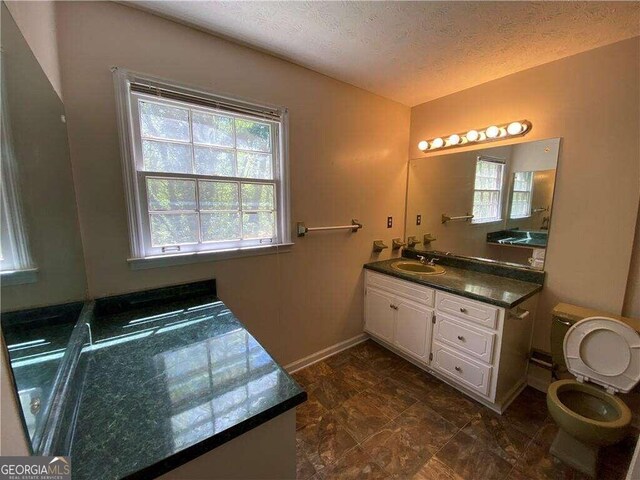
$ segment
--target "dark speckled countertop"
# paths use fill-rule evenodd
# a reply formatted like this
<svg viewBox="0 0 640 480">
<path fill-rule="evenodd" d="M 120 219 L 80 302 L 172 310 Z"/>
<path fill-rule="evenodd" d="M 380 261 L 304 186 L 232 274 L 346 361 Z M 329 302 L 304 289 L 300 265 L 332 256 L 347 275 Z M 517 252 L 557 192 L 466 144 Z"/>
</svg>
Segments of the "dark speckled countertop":
<svg viewBox="0 0 640 480">
<path fill-rule="evenodd" d="M 418 276 L 393 269 L 391 265 L 397 261 L 408 260 L 404 258 L 395 258 L 393 259 L 365 264 L 364 268 L 437 289 L 505 308 L 513 308 L 542 289 L 542 285 L 490 274 L 443 265 L 447 272 L 441 275 L 423 276 Z"/>
<path fill-rule="evenodd" d="M 19 389 L 31 389 L 34 385 L 51 389 L 52 407 L 44 423 L 43 441 L 33 447 L 37 455 L 71 455 L 73 479 L 80 480 L 135 478 L 155 478 L 270 420 L 306 401 L 306 393 L 266 351 L 216 295 L 215 281 L 211 280 L 96 300 L 75 306 L 68 328 L 33 321 L 33 311 L 3 314 L 3 327 L 17 335 L 10 336 L 12 366 Z M 42 367 L 25 369 L 20 362 L 41 352 L 19 350 L 20 344 L 32 347 L 34 338 L 51 340 L 52 327 L 69 341 L 58 372 L 43 372 Z M 11 330 L 13 317 L 21 321 Z M 46 309 L 57 312 L 63 306 Z M 57 381 L 54 389 L 51 383 L 54 376 Z"/>
<path fill-rule="evenodd" d="M 82 395 L 76 409 L 77 415 L 71 448 L 74 479 L 153 478 L 190 460 L 302 403 L 307 395 L 288 374 L 279 366 L 225 305 L 213 296 L 100 316 L 98 311 L 91 327 L 91 344 L 84 347 L 76 377 L 81 378 Z"/>
</svg>

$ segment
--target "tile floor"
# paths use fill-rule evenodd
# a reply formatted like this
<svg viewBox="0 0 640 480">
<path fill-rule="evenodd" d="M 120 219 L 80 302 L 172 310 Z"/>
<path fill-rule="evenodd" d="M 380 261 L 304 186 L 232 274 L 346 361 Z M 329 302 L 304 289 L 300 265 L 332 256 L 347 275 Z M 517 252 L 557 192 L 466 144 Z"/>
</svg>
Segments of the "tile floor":
<svg viewBox="0 0 640 480">
<path fill-rule="evenodd" d="M 582 480 L 586 477 L 557 461 L 548 453 L 557 429 L 548 416 L 544 394 L 530 388 L 526 388 L 502 416 L 496 414 L 372 341 L 368 341 L 297 372 L 293 376 L 308 392 L 309 400 L 297 409 L 297 479 L 325 480 L 342 479 L 486 480 L 495 479 L 524 480 L 543 480 L 547 479 Z M 623 479 L 635 445 L 631 435 L 628 440 L 603 452 L 599 480 Z"/>
</svg>

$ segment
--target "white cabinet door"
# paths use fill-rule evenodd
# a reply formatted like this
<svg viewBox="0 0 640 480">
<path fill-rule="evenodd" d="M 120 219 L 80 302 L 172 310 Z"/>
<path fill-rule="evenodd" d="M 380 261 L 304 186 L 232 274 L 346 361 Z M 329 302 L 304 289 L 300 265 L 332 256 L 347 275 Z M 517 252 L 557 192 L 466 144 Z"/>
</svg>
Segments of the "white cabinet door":
<svg viewBox="0 0 640 480">
<path fill-rule="evenodd" d="M 422 360 L 428 361 L 430 351 L 433 311 L 423 306 L 406 300 L 398 299 L 397 301 L 396 332 L 395 345 L 409 354 Z"/>
<path fill-rule="evenodd" d="M 370 333 L 377 336 L 386 341 L 393 343 L 394 337 L 395 310 L 396 302 L 395 297 L 379 290 L 368 287 L 366 291 L 365 304 L 365 329 Z"/>
</svg>

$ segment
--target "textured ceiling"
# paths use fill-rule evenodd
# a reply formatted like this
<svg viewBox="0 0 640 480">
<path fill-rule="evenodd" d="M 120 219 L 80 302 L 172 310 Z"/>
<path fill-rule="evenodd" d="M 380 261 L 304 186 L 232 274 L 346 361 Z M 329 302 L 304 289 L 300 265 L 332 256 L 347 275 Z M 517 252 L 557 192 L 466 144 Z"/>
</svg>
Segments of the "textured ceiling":
<svg viewBox="0 0 640 480">
<path fill-rule="evenodd" d="M 640 2 L 327 2 L 323 1 L 309 2 L 134 1 L 126 3 L 240 42 L 407 105 L 412 106 L 541 64 L 628 38 L 640 35 Z"/>
</svg>

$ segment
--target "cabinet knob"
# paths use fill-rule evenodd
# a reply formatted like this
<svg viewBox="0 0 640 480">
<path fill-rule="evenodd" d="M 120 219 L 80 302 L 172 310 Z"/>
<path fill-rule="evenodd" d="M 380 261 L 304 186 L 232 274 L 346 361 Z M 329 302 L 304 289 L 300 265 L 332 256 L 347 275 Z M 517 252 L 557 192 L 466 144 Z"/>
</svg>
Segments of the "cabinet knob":
<svg viewBox="0 0 640 480">
<path fill-rule="evenodd" d="M 458 366 L 456 366 L 455 369 L 457 372 L 461 372 L 461 368 Z"/>
<path fill-rule="evenodd" d="M 463 341 L 465 340 L 463 336 L 459 335 L 457 336 L 458 340 Z"/>
<path fill-rule="evenodd" d="M 467 309 L 463 307 L 460 307 L 460 312 L 465 313 L 467 312 Z"/>
</svg>

